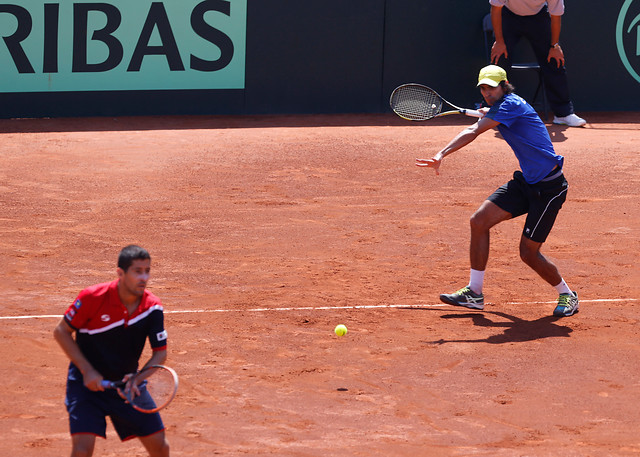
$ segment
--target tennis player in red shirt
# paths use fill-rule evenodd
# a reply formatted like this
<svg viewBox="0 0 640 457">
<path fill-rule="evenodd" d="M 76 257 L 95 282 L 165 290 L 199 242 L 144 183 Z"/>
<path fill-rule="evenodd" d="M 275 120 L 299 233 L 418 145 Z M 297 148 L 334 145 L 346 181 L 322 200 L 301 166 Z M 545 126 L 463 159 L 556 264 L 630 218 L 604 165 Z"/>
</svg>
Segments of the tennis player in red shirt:
<svg viewBox="0 0 640 457">
<path fill-rule="evenodd" d="M 71 361 L 68 372 L 65 404 L 68 410 L 72 445 L 71 457 L 90 457 L 93 453 L 97 435 L 106 439 L 106 419 L 108 415 L 121 440 L 139 438 L 151 457 L 170 457 L 169 446 L 165 436 L 165 428 L 159 413 L 149 414 L 138 412 L 129 405 L 118 391 L 103 389 L 102 380 L 116 381 L 125 380 L 138 370 L 139 360 L 148 339 L 153 353 L 144 366 L 164 363 L 167 357 L 167 334 L 164 328 L 163 308 L 159 299 L 146 289 L 150 273 L 151 258 L 148 252 L 139 246 L 130 245 L 122 249 L 118 257 L 117 280 L 95 285 L 82 290 L 54 330 L 54 337 Z"/>
</svg>

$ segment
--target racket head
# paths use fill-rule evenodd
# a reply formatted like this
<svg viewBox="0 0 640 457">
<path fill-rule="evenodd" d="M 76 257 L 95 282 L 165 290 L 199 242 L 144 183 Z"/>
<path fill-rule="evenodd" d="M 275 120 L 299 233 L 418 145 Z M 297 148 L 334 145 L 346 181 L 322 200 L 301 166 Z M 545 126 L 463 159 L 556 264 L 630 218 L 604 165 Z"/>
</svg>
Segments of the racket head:
<svg viewBox="0 0 640 457">
<path fill-rule="evenodd" d="M 422 121 L 434 118 L 440 114 L 443 104 L 443 100 L 436 91 L 426 86 L 415 83 L 409 83 L 398 86 L 392 93 L 390 97 L 390 107 L 397 115 L 405 119 L 413 121 Z"/>
<path fill-rule="evenodd" d="M 178 378 L 177 374 L 172 368 L 161 365 L 152 365 L 136 373 L 132 382 L 136 384 L 141 394 L 135 396 L 132 388 L 127 394 L 127 399 L 133 408 L 144 413 L 154 413 L 159 411 L 168 405 L 176 395 L 178 387 Z"/>
</svg>

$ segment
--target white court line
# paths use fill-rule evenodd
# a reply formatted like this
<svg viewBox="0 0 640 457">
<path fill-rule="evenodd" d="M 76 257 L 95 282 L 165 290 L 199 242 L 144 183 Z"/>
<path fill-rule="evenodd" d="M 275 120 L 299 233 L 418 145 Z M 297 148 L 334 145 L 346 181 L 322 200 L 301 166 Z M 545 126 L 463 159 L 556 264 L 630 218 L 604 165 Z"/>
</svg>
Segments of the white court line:
<svg viewBox="0 0 640 457">
<path fill-rule="evenodd" d="M 167 314 L 209 313 L 234 313 L 245 312 L 249 313 L 270 312 L 297 311 L 314 311 L 337 310 L 370 309 L 387 309 L 391 308 L 412 309 L 419 309 L 452 306 L 445 304 L 400 305 L 363 305 L 341 306 L 305 307 L 289 307 L 267 308 L 233 309 L 211 309 L 189 310 L 167 310 L 163 312 Z M 23 316 L 0 316 L 0 320 L 21 319 L 54 318 L 61 318 L 63 315 L 25 315 Z M 580 303 L 597 303 L 623 301 L 637 301 L 640 299 L 632 298 L 617 298 L 613 299 L 580 299 Z M 544 302 L 510 302 L 504 304 L 508 305 L 547 304 L 555 304 L 556 300 Z"/>
</svg>

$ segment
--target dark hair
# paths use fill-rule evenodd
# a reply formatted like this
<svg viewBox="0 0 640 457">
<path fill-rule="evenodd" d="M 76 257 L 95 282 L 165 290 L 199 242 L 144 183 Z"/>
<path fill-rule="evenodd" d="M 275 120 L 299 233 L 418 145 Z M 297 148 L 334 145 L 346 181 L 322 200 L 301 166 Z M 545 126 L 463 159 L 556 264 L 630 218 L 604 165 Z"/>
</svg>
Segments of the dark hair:
<svg viewBox="0 0 640 457">
<path fill-rule="evenodd" d="M 128 269 L 132 264 L 134 260 L 149 260 L 151 259 L 150 255 L 147 250 L 139 246 L 135 245 L 128 245 L 122 249 L 119 255 L 118 260 L 117 266 L 125 272 L 127 272 Z"/>
<path fill-rule="evenodd" d="M 507 81 L 504 81 L 504 80 L 500 82 L 500 86 L 503 88 L 505 95 L 515 92 L 515 87 Z"/>
</svg>

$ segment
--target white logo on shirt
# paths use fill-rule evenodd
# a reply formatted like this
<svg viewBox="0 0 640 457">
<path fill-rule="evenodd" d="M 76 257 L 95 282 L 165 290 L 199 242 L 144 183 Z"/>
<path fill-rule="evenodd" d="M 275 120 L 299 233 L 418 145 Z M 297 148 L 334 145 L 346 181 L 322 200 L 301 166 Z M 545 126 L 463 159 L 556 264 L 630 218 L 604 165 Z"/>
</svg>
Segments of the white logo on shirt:
<svg viewBox="0 0 640 457">
<path fill-rule="evenodd" d="M 111 318 L 110 315 L 106 314 L 104 314 L 101 316 L 101 320 L 104 322 L 106 322 L 110 321 Z"/>
<path fill-rule="evenodd" d="M 160 341 L 166 340 L 168 335 L 166 330 L 163 331 L 156 334 L 156 336 L 157 340 Z"/>
</svg>

